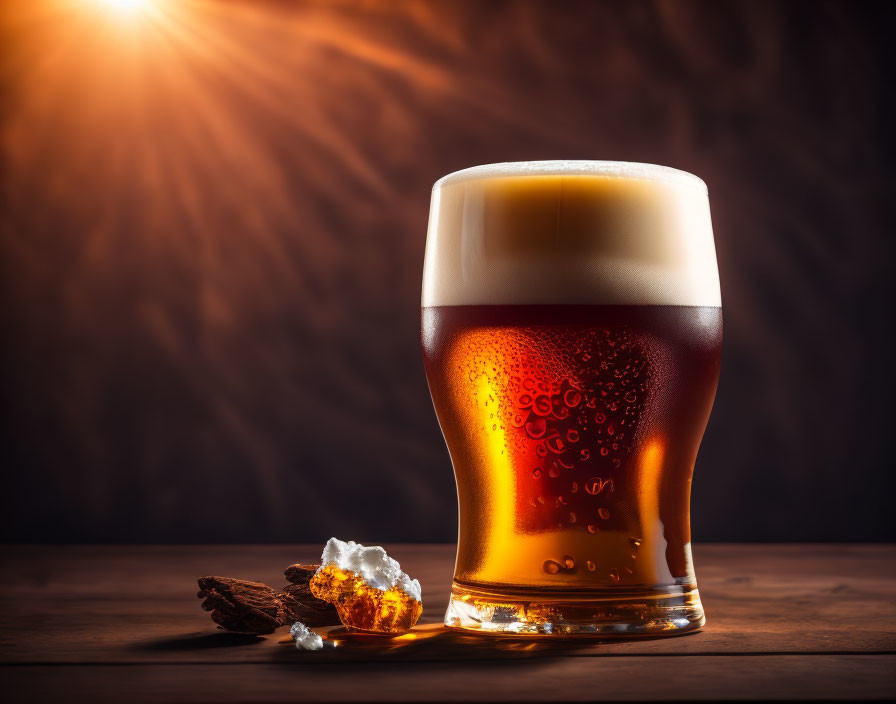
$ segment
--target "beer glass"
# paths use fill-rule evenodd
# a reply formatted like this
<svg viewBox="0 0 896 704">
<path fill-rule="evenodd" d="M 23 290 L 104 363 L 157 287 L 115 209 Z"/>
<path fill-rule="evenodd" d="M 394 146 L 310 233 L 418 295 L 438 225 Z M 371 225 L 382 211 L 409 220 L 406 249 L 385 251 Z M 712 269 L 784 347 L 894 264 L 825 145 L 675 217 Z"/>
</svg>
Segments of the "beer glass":
<svg viewBox="0 0 896 704">
<path fill-rule="evenodd" d="M 459 505 L 459 531 L 455 574 L 445 624 L 482 632 L 524 634 L 644 634 L 684 632 L 705 624 L 690 549 L 689 504 L 692 470 L 717 387 L 722 339 L 720 290 L 706 186 L 698 177 L 667 167 L 623 162 L 567 161 L 510 163 L 474 167 L 445 176 L 433 187 L 422 290 L 422 342 L 429 389 L 454 467 Z"/>
</svg>

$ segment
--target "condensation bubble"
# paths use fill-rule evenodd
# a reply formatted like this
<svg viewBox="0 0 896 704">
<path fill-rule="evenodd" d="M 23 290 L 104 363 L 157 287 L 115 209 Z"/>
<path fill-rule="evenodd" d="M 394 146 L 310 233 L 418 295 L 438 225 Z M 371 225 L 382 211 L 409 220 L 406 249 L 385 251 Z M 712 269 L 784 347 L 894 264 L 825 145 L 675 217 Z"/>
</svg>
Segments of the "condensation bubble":
<svg viewBox="0 0 896 704">
<path fill-rule="evenodd" d="M 543 437 L 547 428 L 546 421 L 542 418 L 535 418 L 525 422 L 525 429 L 528 435 L 534 439 L 537 439 Z"/>
<path fill-rule="evenodd" d="M 591 477 L 584 485 L 585 491 L 591 495 L 595 495 L 599 494 L 603 487 L 603 483 L 601 477 Z"/>
<path fill-rule="evenodd" d="M 562 439 L 558 436 L 554 436 L 546 440 L 546 442 L 548 449 L 556 454 L 559 454 L 563 452 L 565 448 L 565 444 Z"/>
<path fill-rule="evenodd" d="M 582 396 L 579 392 L 573 389 L 569 389 L 564 393 L 563 397 L 563 401 L 568 407 L 573 408 L 579 405 L 581 401 Z"/>
<path fill-rule="evenodd" d="M 532 409 L 538 416 L 546 416 L 552 412 L 552 403 L 550 397 L 545 394 L 542 394 L 535 397 L 532 405 Z"/>
</svg>

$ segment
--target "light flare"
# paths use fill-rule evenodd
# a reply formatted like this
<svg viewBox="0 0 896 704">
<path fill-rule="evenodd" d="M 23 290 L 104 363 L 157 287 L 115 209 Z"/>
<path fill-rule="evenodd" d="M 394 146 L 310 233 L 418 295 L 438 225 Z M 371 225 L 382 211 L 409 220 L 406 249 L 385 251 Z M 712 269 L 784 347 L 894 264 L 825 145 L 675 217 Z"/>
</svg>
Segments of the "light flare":
<svg viewBox="0 0 896 704">
<path fill-rule="evenodd" d="M 475 395 L 480 426 L 487 435 L 486 456 L 481 459 L 493 468 L 493 485 L 489 487 L 490 507 L 487 518 L 492 525 L 487 534 L 496 537 L 485 545 L 484 563 L 498 570 L 506 569 L 505 562 L 511 565 L 518 559 L 515 550 L 514 540 L 515 534 L 516 470 L 507 449 L 509 445 L 505 430 L 494 422 L 496 418 L 500 418 L 505 409 L 499 399 L 503 400 L 505 395 L 483 371 L 478 378 Z M 490 398 L 492 402 L 491 409 L 487 406 Z"/>
<path fill-rule="evenodd" d="M 654 563 L 653 567 L 655 574 L 654 581 L 668 581 L 672 579 L 665 557 L 665 541 L 663 537 L 663 526 L 659 522 L 659 511 L 663 462 L 665 454 L 664 442 L 658 438 L 651 438 L 646 442 L 637 462 L 637 487 L 638 515 L 642 517 L 656 517 L 657 525 L 641 525 L 641 532 L 643 544 L 641 552 L 645 555 L 652 555 Z M 646 560 L 642 566 L 648 565 Z"/>
<path fill-rule="evenodd" d="M 80 0 L 85 4 L 89 5 L 95 10 L 107 16 L 120 19 L 131 18 L 145 11 L 154 9 L 159 0 Z"/>
</svg>

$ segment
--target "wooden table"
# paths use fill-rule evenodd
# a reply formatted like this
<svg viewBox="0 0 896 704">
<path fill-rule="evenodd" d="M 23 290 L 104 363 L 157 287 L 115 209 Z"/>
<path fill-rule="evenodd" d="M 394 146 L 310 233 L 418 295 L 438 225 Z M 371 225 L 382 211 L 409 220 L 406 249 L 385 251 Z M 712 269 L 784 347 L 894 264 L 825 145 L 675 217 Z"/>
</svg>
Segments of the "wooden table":
<svg viewBox="0 0 896 704">
<path fill-rule="evenodd" d="M 437 633 L 435 624 L 420 632 L 432 636 L 392 643 L 352 641 L 325 653 L 296 651 L 284 629 L 262 639 L 218 632 L 196 599 L 196 577 L 207 574 L 249 577 L 282 587 L 282 569 L 292 562 L 309 562 L 319 555 L 320 546 L 8 547 L 0 549 L 0 696 L 4 701 L 127 702 L 162 701 L 410 701 L 794 699 L 896 699 L 896 545 L 698 545 L 693 552 L 709 624 L 699 633 L 677 637 L 635 640 L 539 642 Z M 421 624 L 440 623 L 453 567 L 453 545 L 394 545 L 387 548 L 423 586 L 425 608 Z"/>
</svg>

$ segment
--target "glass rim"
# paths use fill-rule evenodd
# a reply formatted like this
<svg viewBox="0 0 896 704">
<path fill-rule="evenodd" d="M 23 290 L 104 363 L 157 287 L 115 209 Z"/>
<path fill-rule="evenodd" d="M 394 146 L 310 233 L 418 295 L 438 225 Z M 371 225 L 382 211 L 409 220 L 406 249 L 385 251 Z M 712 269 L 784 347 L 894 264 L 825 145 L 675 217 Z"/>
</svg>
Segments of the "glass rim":
<svg viewBox="0 0 896 704">
<path fill-rule="evenodd" d="M 700 188 L 705 194 L 708 190 L 705 182 L 693 173 L 667 166 L 641 162 L 601 160 L 538 160 L 526 161 L 499 162 L 472 166 L 449 173 L 437 180 L 433 186 L 433 192 L 444 186 L 468 181 L 492 179 L 537 176 L 590 176 L 614 179 L 625 179 L 674 184 Z"/>
</svg>

